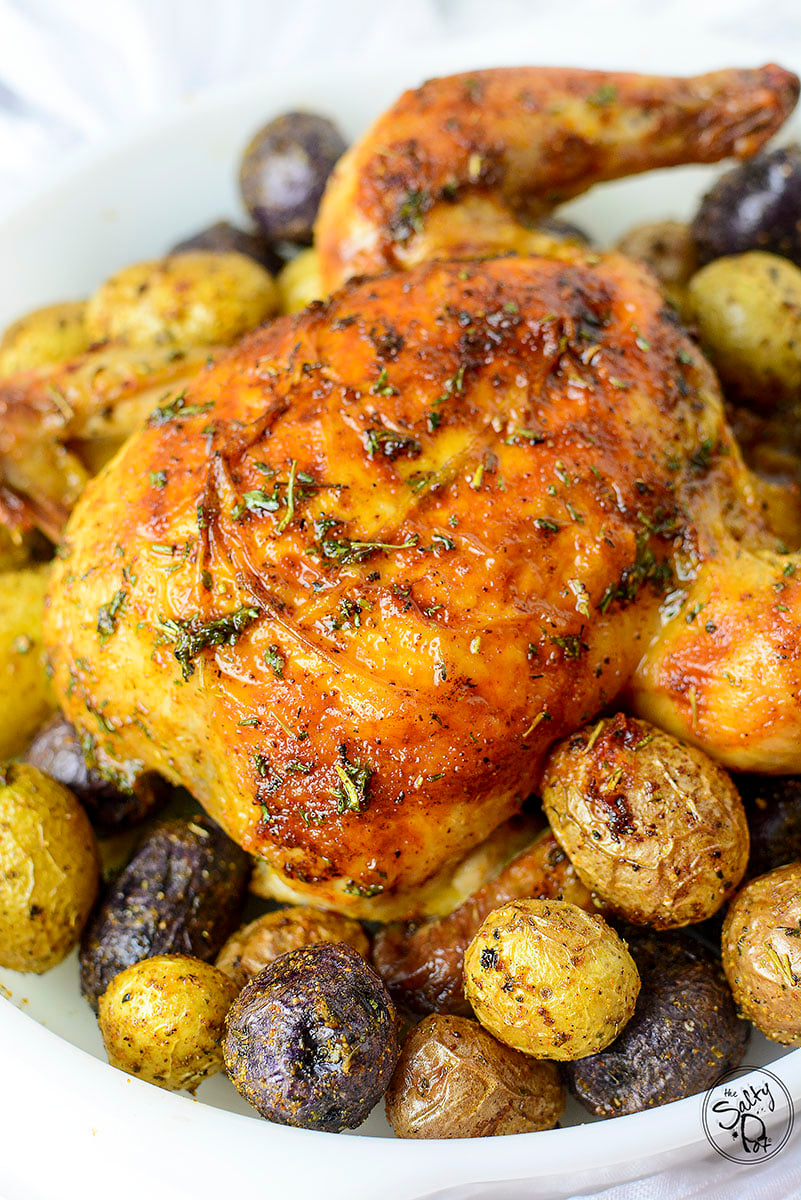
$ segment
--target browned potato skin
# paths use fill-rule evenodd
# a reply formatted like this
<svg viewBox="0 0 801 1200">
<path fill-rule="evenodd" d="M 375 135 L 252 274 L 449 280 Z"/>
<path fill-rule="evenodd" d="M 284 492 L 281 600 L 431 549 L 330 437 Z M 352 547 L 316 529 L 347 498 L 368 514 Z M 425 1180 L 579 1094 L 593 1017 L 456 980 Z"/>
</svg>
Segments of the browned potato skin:
<svg viewBox="0 0 801 1200">
<path fill-rule="evenodd" d="M 686 286 L 699 265 L 689 225 L 676 221 L 664 220 L 639 225 L 632 228 L 616 243 L 616 247 L 621 253 L 645 263 L 652 270 L 667 297 L 682 311 L 686 301 Z"/>
<path fill-rule="evenodd" d="M 385 1098 L 387 1117 L 397 1136 L 404 1138 L 448 1138 L 498 1136 L 553 1128 L 564 1108 L 565 1092 L 556 1064 L 534 1060 L 500 1043 L 474 1021 L 452 1015 L 431 1014 L 415 1027 L 405 1040 L 393 1079 Z"/>
<path fill-rule="evenodd" d="M 590 911 L 594 908 L 592 896 L 549 830 L 545 830 L 495 877 L 487 882 L 447 916 L 421 923 L 393 924 L 378 931 L 373 944 L 373 963 L 396 1002 L 408 1010 L 418 1013 L 472 1013 L 464 992 L 463 972 L 465 950 L 490 912 L 511 900 L 526 897 L 564 899 Z"/>
<path fill-rule="evenodd" d="M 724 970 L 736 1002 L 741 1011 L 769 1039 L 786 1045 L 801 1046 L 801 862 L 793 862 L 752 880 L 733 900 L 725 920 L 722 933 L 722 958 Z"/>
<path fill-rule="evenodd" d="M 224 945 L 215 964 L 241 988 L 254 975 L 279 956 L 308 945 L 322 942 L 347 943 L 367 960 L 369 956 L 370 944 L 367 936 L 359 923 L 340 914 L 304 906 L 294 906 L 267 913 L 237 930 Z"/>
<path fill-rule="evenodd" d="M 110 1064 L 167 1090 L 193 1090 L 206 1078 L 222 1069 L 222 1038 L 225 1016 L 237 993 L 236 987 L 226 975 L 215 967 L 188 955 L 150 957 L 117 974 L 99 1001 L 99 1025 Z"/>
<path fill-rule="evenodd" d="M 491 913 L 470 945 L 465 956 L 465 992 L 479 1021 L 499 1040 L 533 1057 L 567 1061 L 594 1054 L 611 1043 L 633 1014 L 640 987 L 639 974 L 624 942 L 599 914 L 591 914 L 563 900 L 517 900 Z"/>
<path fill-rule="evenodd" d="M 30 765 L 10 763 L 0 767 L 0 966 L 40 974 L 57 965 L 75 946 L 97 895 L 99 883 L 99 856 L 94 834 L 85 811 L 71 792 Z"/>
<path fill-rule="evenodd" d="M 666 929 L 699 922 L 714 914 L 739 883 L 745 871 L 749 850 L 748 826 L 741 799 L 729 776 L 702 752 L 642 721 L 620 714 L 571 735 L 554 748 L 546 765 L 542 792 L 544 808 L 556 835 L 583 881 L 621 915 L 633 923 Z"/>
</svg>

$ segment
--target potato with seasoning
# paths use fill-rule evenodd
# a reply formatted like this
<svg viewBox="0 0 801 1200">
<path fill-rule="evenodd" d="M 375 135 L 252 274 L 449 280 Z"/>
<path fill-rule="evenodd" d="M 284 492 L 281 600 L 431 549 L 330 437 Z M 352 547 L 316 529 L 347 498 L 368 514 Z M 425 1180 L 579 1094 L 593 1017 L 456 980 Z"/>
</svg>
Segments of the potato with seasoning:
<svg viewBox="0 0 801 1200">
<path fill-rule="evenodd" d="M 86 325 L 91 341 L 119 340 L 128 346 L 145 347 L 172 343 L 177 347 L 204 345 L 228 345 L 276 312 L 278 297 L 272 277 L 255 260 L 235 252 L 225 253 L 197 250 L 130 265 L 107 279 L 88 301 L 86 312 Z"/>
<path fill-rule="evenodd" d="M 42 623 L 45 596 L 50 576 L 49 565 L 40 565 L 0 574 L 0 717 L 0 759 L 21 753 L 36 730 L 55 708 L 55 700 L 47 673 L 47 660 L 43 644 Z"/>
<path fill-rule="evenodd" d="M 741 799 L 728 774 L 701 751 L 643 721 L 620 714 L 583 729 L 556 745 L 546 763 L 542 792 L 544 809 L 556 836 L 582 879 L 615 911 L 633 923 L 672 928 L 702 921 L 716 912 L 741 880 L 748 860 L 749 840 L 747 823 Z"/>
<path fill-rule="evenodd" d="M 289 952 L 272 962 L 246 984 L 228 1012 L 223 1046 L 225 1069 L 238 1091 L 263 1117 L 282 1124 L 334 1132 L 359 1126 L 388 1088 L 398 1057 L 397 1020 L 394 1006 L 380 979 L 351 945 L 322 943 Z"/>
<path fill-rule="evenodd" d="M 688 287 L 688 314 L 697 327 L 701 343 L 719 375 L 729 397 L 766 413 L 798 402 L 801 392 L 801 269 L 786 259 L 759 250 L 721 258 L 710 263 L 694 275 Z"/>
<path fill-rule="evenodd" d="M 86 304 L 83 300 L 54 304 L 32 311 L 9 326 L 0 339 L 0 376 L 10 376 L 20 372 L 64 362 L 86 350 L 91 340 L 85 324 Z"/>
<path fill-rule="evenodd" d="M 95 837 L 83 808 L 69 791 L 28 764 L 7 763 L 0 769 L 0 966 L 40 974 L 55 966 L 74 948 L 97 895 L 99 880 L 99 858 Z"/>
<path fill-rule="evenodd" d="M 748 864 L 748 878 L 761 875 L 787 863 L 801 859 L 801 776 L 781 776 L 743 775 L 737 778 L 737 785 L 744 802 L 750 837 L 750 852 Z"/>
<path fill-rule="evenodd" d="M 681 310 L 686 301 L 686 287 L 698 264 L 690 227 L 680 222 L 665 220 L 635 226 L 616 242 L 616 248 L 625 255 L 645 263 L 657 278 L 665 295 Z"/>
<path fill-rule="evenodd" d="M 221 1043 L 226 1013 L 236 995 L 236 987 L 223 973 L 210 964 L 186 955 L 159 955 L 144 960 L 119 973 L 100 998 L 98 1009 L 99 1026 L 110 1064 L 115 1067 L 165 1089 L 193 1091 L 204 1080 L 223 1068 Z"/>
<path fill-rule="evenodd" d="M 722 956 L 723 966 L 736 1003 L 741 1011 L 769 1039 L 786 1045 L 801 1046 L 801 861 L 785 865 L 755 879 L 742 888 L 730 905 L 722 930 Z"/>
<path fill-rule="evenodd" d="M 100 836 L 109 836 L 126 831 L 153 814 L 167 799 L 169 785 L 153 772 L 136 776 L 130 788 L 123 788 L 105 778 L 87 762 L 80 741 L 73 727 L 59 713 L 39 730 L 25 753 L 25 760 L 68 788 L 76 795 L 87 812 L 93 826 Z"/>
<path fill-rule="evenodd" d="M 566 900 L 594 912 L 593 897 L 548 829 L 534 835 L 531 822 L 518 817 L 510 826 L 518 824 L 529 843 L 446 916 L 418 922 L 389 924 L 378 931 L 373 942 L 373 962 L 397 1004 L 406 1010 L 416 1013 L 440 1012 L 469 1015 L 471 1010 L 464 993 L 464 954 L 470 942 L 489 913 L 508 901 L 519 898 L 553 898 Z"/>
<path fill-rule="evenodd" d="M 638 1111 L 702 1092 L 712 1086 L 722 1073 L 739 1065 L 749 1038 L 749 1025 L 738 1018 L 736 1007 L 720 965 L 698 941 L 685 935 L 639 935 L 630 937 L 629 948 L 643 982 L 633 1016 L 617 1039 L 606 1050 L 565 1065 L 564 1069 L 571 1091 L 593 1115 L 609 1117 Z"/>
<path fill-rule="evenodd" d="M 468 948 L 465 958 L 465 991 L 478 1020 L 500 1041 L 533 1057 L 567 1061 L 596 1053 L 611 1043 L 632 1016 L 640 986 L 639 974 L 624 942 L 599 914 L 590 914 L 566 901 L 529 899 L 513 901 L 490 914 Z"/>
<path fill-rule="evenodd" d="M 324 298 L 326 293 L 320 277 L 318 255 L 314 248 L 309 248 L 302 251 L 286 263 L 277 278 L 277 284 L 281 302 L 281 310 L 285 313 L 299 312 L 312 302 Z"/>
<path fill-rule="evenodd" d="M 213 959 L 239 921 L 250 871 L 250 858 L 205 815 L 192 820 L 169 820 L 148 834 L 96 909 L 82 939 L 80 957 L 81 991 L 93 1008 L 116 974 L 142 959 L 159 955 L 182 953 L 207 961 Z"/>
<path fill-rule="evenodd" d="M 345 943 L 351 946 L 364 958 L 368 959 L 370 944 L 367 936 L 359 922 L 337 913 L 301 905 L 287 907 L 263 915 L 236 931 L 224 945 L 215 964 L 240 987 L 272 961 L 284 954 L 311 944 L 324 943 Z"/>
<path fill-rule="evenodd" d="M 169 255 L 182 254 L 199 250 L 211 251 L 217 254 L 235 252 L 253 259 L 272 274 L 280 269 L 282 262 L 267 239 L 258 233 L 236 227 L 227 221 L 221 220 L 207 226 L 177 243 L 169 251 Z"/>
<path fill-rule="evenodd" d="M 453 1015 L 430 1014 L 409 1033 L 403 1045 L 400 1058 L 385 1099 L 387 1117 L 397 1136 L 405 1138 L 450 1138 L 496 1136 L 553 1128 L 564 1109 L 564 1088 L 556 1064 L 533 1059 L 497 1041 L 475 1021 Z"/>
</svg>

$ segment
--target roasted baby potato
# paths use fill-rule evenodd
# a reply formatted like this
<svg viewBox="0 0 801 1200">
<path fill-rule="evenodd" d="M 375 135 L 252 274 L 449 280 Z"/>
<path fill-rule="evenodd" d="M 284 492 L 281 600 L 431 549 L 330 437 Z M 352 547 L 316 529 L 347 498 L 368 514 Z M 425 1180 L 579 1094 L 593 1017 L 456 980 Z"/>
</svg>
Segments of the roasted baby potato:
<svg viewBox="0 0 801 1200">
<path fill-rule="evenodd" d="M 692 232 L 700 263 L 704 264 L 716 258 L 757 250 L 767 251 L 789 259 L 801 266 L 801 148 L 796 145 L 765 151 L 741 163 L 720 177 L 703 199 L 692 225 Z"/>
<path fill-rule="evenodd" d="M 186 953 L 206 961 L 213 959 L 238 923 L 250 874 L 250 859 L 208 816 L 189 820 L 176 819 L 164 823 L 146 836 L 132 858 L 100 903 L 84 933 L 80 951 L 81 991 L 93 1007 L 116 974 L 142 959 L 165 954 Z"/>
<path fill-rule="evenodd" d="M 602 1052 L 565 1065 L 564 1069 L 571 1091 L 592 1114 L 608 1117 L 639 1111 L 701 1092 L 711 1087 L 722 1073 L 739 1065 L 749 1038 L 749 1025 L 740 1019 L 720 965 L 695 939 L 679 935 L 632 935 L 628 946 L 643 982 L 633 1016 L 618 1038 Z"/>
<path fill-rule="evenodd" d="M 542 793 L 543 805 L 554 832 L 585 884 L 630 922 L 665 929 L 701 921 L 715 913 L 741 880 L 747 864 L 749 846 L 748 829 L 742 802 L 729 776 L 702 752 L 644 722 L 619 713 L 562 741 L 553 749 L 546 764 Z"/>
<path fill-rule="evenodd" d="M 326 182 L 335 164 L 346 148 L 343 138 L 331 121 L 314 113 L 291 112 L 276 118 L 257 131 L 244 151 L 239 178 L 241 192 L 244 203 L 257 225 L 270 240 L 309 244 L 312 240 L 314 222 Z"/>
<path fill-rule="evenodd" d="M 130 966 L 116 976 L 99 1000 L 98 1016 L 101 1035 L 111 1065 L 165 1089 L 194 1091 L 203 1080 L 221 1070 L 223 1065 L 221 1043 L 226 1013 L 236 995 L 236 986 L 217 968 L 196 958 L 183 955 L 158 955 Z"/>
<path fill-rule="evenodd" d="M 730 905 L 722 930 L 722 962 L 735 1001 L 743 1014 L 769 1039 L 787 1045 L 801 1045 L 801 862 L 793 862 L 752 880 L 737 895 Z"/>
<path fill-rule="evenodd" d="M 564 1088 L 556 1064 L 535 1060 L 498 1042 L 475 1021 L 458 1016 L 431 1014 L 412 1030 L 406 1039 L 386 1097 L 386 1115 L 397 1136 L 405 1138 L 449 1138 L 496 1136 L 553 1128 L 564 1109 Z"/>
<path fill-rule="evenodd" d="M 281 303 L 281 311 L 285 313 L 294 313 L 300 311 L 313 301 L 324 298 L 324 289 L 320 278 L 318 252 L 313 248 L 305 249 L 288 261 L 278 276 L 277 282 Z"/>
<path fill-rule="evenodd" d="M 750 854 L 748 864 L 748 877 L 761 875 L 787 863 L 801 859 L 801 777 L 795 776 L 778 777 L 774 776 L 745 775 L 737 777 L 737 784 L 744 801 L 750 836 Z"/>
<path fill-rule="evenodd" d="M 103 777 L 87 763 L 76 730 L 58 713 L 39 730 L 25 753 L 25 760 L 68 788 L 76 795 L 87 812 L 94 828 L 100 836 L 109 836 L 126 831 L 153 814 L 167 799 L 169 788 L 166 782 L 153 773 L 139 775 L 130 791 L 124 791 Z"/>
<path fill-rule="evenodd" d="M 335 1132 L 360 1125 L 387 1089 L 398 1058 L 397 1019 L 394 1006 L 380 979 L 351 945 L 320 943 L 281 955 L 243 987 L 228 1014 L 223 1045 L 225 1069 L 241 1095 L 267 1119 L 284 1124 Z"/>
<path fill-rule="evenodd" d="M 19 971 L 43 973 L 57 964 L 74 948 L 97 895 L 99 880 L 99 857 L 95 838 L 83 808 L 69 791 L 28 764 L 7 763 L 0 768 L 0 965 Z"/>
<path fill-rule="evenodd" d="M 510 902 L 489 915 L 465 954 L 465 991 L 478 1020 L 499 1040 L 533 1057 L 567 1061 L 598 1052 L 612 1042 L 633 1014 L 641 982 L 625 943 L 600 915 L 590 914 L 566 901 L 529 899 Z"/>
<path fill-rule="evenodd" d="M 572 865 L 549 830 L 544 830 L 532 843 L 447 916 L 418 922 L 391 924 L 377 931 L 373 945 L 373 962 L 396 1003 L 406 1010 L 417 1013 L 472 1013 L 464 992 L 464 956 L 468 945 L 489 913 L 510 900 L 520 898 L 551 898 L 567 900 L 590 911 L 594 910 L 592 895 L 580 881 Z"/>
<path fill-rule="evenodd" d="M 92 342 L 85 323 L 86 301 L 77 301 L 50 305 L 31 312 L 8 327 L 0 340 L 0 376 L 9 376 L 36 368 L 64 362 L 84 352 Z"/>
<path fill-rule="evenodd" d="M 235 932 L 223 946 L 215 964 L 241 988 L 254 975 L 279 956 L 314 943 L 347 943 L 367 960 L 371 944 L 359 922 L 337 913 L 303 906 L 292 906 L 265 914 Z"/>
<path fill-rule="evenodd" d="M 50 574 L 48 564 L 0 574 L 0 717 L 0 759 L 22 753 L 34 733 L 55 708 L 55 700 L 46 670 L 46 658 L 42 635 L 44 600 Z"/>
<path fill-rule="evenodd" d="M 666 220 L 639 225 L 632 228 L 616 243 L 616 248 L 628 257 L 640 260 L 648 266 L 662 286 L 664 292 L 681 311 L 685 303 L 686 286 L 698 266 L 695 247 L 689 226 L 675 221 Z"/>
<path fill-rule="evenodd" d="M 770 413 L 778 407 L 796 402 L 801 394 L 801 270 L 787 260 L 768 253 L 754 252 L 718 259 L 701 269 L 690 281 L 688 292 L 689 314 L 699 330 L 700 339 L 730 398 L 755 407 L 758 411 Z"/>
<path fill-rule="evenodd" d="M 245 255 L 258 263 L 272 274 L 281 269 L 282 261 L 275 252 L 268 240 L 258 233 L 238 228 L 227 221 L 221 220 L 182 240 L 171 248 L 169 255 L 181 254 L 198 250 L 209 251 L 219 254 L 233 252 Z"/>
<path fill-rule="evenodd" d="M 277 310 L 278 298 L 273 279 L 258 263 L 240 253 L 220 254 L 198 250 L 129 266 L 111 277 L 94 293 L 87 304 L 86 323 L 91 341 L 119 340 L 129 346 L 172 344 L 178 346 L 223 345 L 232 343 L 244 333 L 260 324 Z"/>
</svg>

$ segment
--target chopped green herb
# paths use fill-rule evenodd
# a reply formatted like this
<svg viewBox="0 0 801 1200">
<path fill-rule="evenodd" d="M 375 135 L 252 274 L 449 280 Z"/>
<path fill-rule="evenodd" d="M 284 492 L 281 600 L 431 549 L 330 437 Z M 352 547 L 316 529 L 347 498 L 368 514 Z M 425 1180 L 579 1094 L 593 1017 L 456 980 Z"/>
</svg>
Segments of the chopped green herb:
<svg viewBox="0 0 801 1200">
<path fill-rule="evenodd" d="M 125 602 L 127 595 L 125 590 L 119 589 L 113 596 L 110 601 L 99 607 L 96 628 L 102 646 L 113 635 L 116 629 L 117 617 Z"/>
<path fill-rule="evenodd" d="M 422 448 L 419 441 L 411 435 L 393 429 L 383 428 L 371 428 L 366 431 L 366 446 L 371 457 L 380 452 L 386 458 L 393 461 L 402 454 L 410 458 L 415 458 L 420 455 Z"/>
<path fill-rule="evenodd" d="M 259 609 L 247 605 L 243 605 L 232 613 L 204 621 L 199 614 L 187 620 L 160 619 L 161 626 L 169 640 L 175 643 L 174 656 L 181 665 L 183 678 L 188 680 L 195 670 L 194 661 L 206 647 L 228 644 L 233 646 L 239 636 L 259 615 Z"/>
<path fill-rule="evenodd" d="M 151 414 L 148 421 L 149 426 L 160 426 L 179 417 L 187 417 L 194 416 L 209 410 L 214 406 L 212 401 L 197 405 L 186 404 L 186 391 L 182 391 L 178 396 L 165 405 L 156 408 Z"/>
<path fill-rule="evenodd" d="M 586 102 L 595 107 L 605 107 L 614 103 L 618 97 L 618 90 L 616 86 L 610 83 L 602 83 L 597 90 L 588 96 Z"/>
<path fill-rule="evenodd" d="M 324 558 L 334 560 L 340 564 L 344 564 L 362 561 L 378 551 L 383 551 L 387 552 L 404 550 L 413 547 L 418 542 L 418 535 L 413 534 L 402 544 L 393 544 L 377 542 L 364 542 L 341 538 L 337 539 L 325 539 L 319 543 L 320 552 Z"/>
<path fill-rule="evenodd" d="M 333 764 L 342 784 L 333 792 L 337 799 L 337 810 L 340 814 L 346 811 L 363 812 L 368 805 L 370 780 L 373 772 L 371 767 L 358 761 L 352 762 L 348 759 L 346 746 L 341 745 L 339 749 L 340 761 Z"/>
<path fill-rule="evenodd" d="M 558 522 L 552 519 L 543 517 L 539 517 L 534 520 L 535 526 L 539 529 L 546 532 L 556 532 L 559 530 L 560 526 Z"/>
<path fill-rule="evenodd" d="M 566 635 L 562 636 L 550 636 L 549 641 L 563 650 L 565 659 L 578 659 L 583 651 L 587 649 L 586 645 L 582 643 L 580 635 Z"/>
<path fill-rule="evenodd" d="M 264 658 L 266 665 L 272 669 L 273 675 L 277 678 L 282 678 L 285 664 L 285 658 L 279 647 L 273 643 L 264 653 Z"/>
<path fill-rule="evenodd" d="M 149 482 L 152 487 L 161 488 L 166 487 L 167 477 L 166 471 L 162 470 L 158 471 L 149 471 Z"/>
</svg>

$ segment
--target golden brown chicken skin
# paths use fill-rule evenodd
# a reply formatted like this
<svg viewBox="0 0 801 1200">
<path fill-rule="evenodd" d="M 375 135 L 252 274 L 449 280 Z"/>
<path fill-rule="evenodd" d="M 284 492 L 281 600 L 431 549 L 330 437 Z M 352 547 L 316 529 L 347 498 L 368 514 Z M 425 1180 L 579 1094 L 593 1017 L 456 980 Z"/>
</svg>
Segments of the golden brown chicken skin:
<svg viewBox="0 0 801 1200">
<path fill-rule="evenodd" d="M 550 742 L 577 728 L 619 693 L 643 656 L 665 594 L 692 565 L 703 541 L 690 512 L 700 490 L 747 528 L 755 519 L 737 485 L 743 466 L 723 418 L 710 370 L 668 312 L 644 270 L 620 256 L 590 256 L 571 263 L 523 258 L 425 265 L 410 272 L 351 284 L 331 300 L 250 336 L 132 438 L 79 502 L 54 579 L 47 632 L 61 702 L 106 768 L 136 761 L 186 785 L 244 846 L 259 854 L 296 889 L 343 908 L 381 890 L 413 910 L 412 891 L 515 813 L 535 786 Z"/>
<path fill-rule="evenodd" d="M 323 199 L 316 232 L 323 284 L 331 290 L 353 275 L 407 267 L 428 259 L 503 252 L 538 253 L 538 234 L 526 226 L 564 201 L 599 183 L 659 167 L 753 155 L 791 112 L 798 98 L 798 77 L 776 65 L 750 70 L 725 70 L 688 78 L 585 71 L 573 68 L 527 67 L 483 70 L 435 79 L 404 93 L 339 162 Z"/>
</svg>

